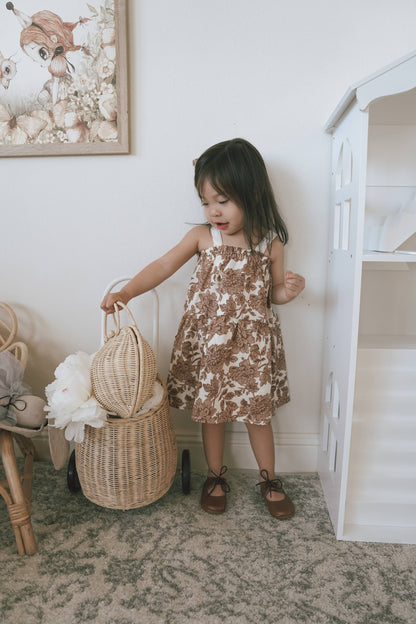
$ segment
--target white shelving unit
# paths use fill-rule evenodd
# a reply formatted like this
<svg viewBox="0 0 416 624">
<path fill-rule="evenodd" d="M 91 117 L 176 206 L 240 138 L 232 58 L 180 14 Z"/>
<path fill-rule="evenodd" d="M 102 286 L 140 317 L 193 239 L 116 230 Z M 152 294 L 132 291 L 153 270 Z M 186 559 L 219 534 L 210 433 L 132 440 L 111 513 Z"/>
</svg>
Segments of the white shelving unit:
<svg viewBox="0 0 416 624">
<path fill-rule="evenodd" d="M 411 203 L 416 191 L 416 51 L 349 88 L 324 129 L 332 135 L 332 169 L 324 366 L 323 374 L 321 447 L 319 455 L 319 471 L 329 511 L 337 539 L 385 542 L 416 543 L 416 235 L 413 231 L 397 250 L 378 251 L 374 236 L 390 218 Z"/>
</svg>

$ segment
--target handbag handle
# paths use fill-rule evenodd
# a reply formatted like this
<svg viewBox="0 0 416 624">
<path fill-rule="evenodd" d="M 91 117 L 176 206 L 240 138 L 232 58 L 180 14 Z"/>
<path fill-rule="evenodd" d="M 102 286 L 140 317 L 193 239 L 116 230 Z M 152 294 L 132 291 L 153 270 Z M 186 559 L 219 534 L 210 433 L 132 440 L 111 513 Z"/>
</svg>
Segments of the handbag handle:
<svg viewBox="0 0 416 624">
<path fill-rule="evenodd" d="M 107 314 L 104 318 L 104 343 L 110 338 L 120 333 L 120 309 L 126 310 L 130 318 L 131 323 L 140 335 L 137 325 L 133 316 L 129 308 L 121 301 L 114 302 L 114 308 L 115 312 L 112 314 L 114 322 L 116 329 L 112 332 L 107 332 Z"/>
<path fill-rule="evenodd" d="M 153 296 L 153 326 L 152 347 L 155 354 L 158 355 L 159 345 L 159 297 L 156 289 L 152 289 L 151 292 Z M 107 285 L 103 293 L 103 297 L 112 291 L 113 288 L 124 282 L 127 282 L 132 278 L 128 276 L 123 276 L 115 279 Z M 106 326 L 107 314 L 102 310 L 101 319 L 101 344 L 104 344 L 106 333 Z"/>
</svg>

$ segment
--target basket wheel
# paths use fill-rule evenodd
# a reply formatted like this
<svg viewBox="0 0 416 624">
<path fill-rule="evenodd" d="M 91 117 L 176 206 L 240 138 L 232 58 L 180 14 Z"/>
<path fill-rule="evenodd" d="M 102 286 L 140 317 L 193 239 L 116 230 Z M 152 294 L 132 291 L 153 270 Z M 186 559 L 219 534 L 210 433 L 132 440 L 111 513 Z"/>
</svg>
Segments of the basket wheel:
<svg viewBox="0 0 416 624">
<path fill-rule="evenodd" d="M 81 487 L 76 467 L 75 450 L 73 450 L 70 456 L 68 464 L 67 473 L 67 484 L 70 491 L 75 493 L 80 491 Z"/>
<path fill-rule="evenodd" d="M 181 473 L 182 475 L 182 490 L 185 495 L 190 494 L 190 453 L 188 449 L 184 449 L 182 453 Z"/>
</svg>

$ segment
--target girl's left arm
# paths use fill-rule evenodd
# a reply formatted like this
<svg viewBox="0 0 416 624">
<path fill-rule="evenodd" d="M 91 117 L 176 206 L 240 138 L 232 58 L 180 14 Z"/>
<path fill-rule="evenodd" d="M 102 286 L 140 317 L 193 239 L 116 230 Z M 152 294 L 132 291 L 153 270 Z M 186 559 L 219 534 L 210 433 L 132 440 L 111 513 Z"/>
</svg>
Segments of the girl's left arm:
<svg viewBox="0 0 416 624">
<path fill-rule="evenodd" d="M 284 272 L 284 245 L 277 237 L 273 240 L 270 254 L 271 262 L 272 281 L 273 285 L 272 290 L 272 302 L 275 304 L 284 304 L 289 302 L 299 295 L 305 287 L 305 281 L 304 277 L 291 271 Z"/>
</svg>

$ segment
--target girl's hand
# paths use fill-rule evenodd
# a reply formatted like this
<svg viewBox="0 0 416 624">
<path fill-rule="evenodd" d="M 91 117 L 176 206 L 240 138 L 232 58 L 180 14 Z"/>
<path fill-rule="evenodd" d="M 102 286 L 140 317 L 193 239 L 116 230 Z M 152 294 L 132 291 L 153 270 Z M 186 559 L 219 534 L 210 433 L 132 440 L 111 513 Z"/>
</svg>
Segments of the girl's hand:
<svg viewBox="0 0 416 624">
<path fill-rule="evenodd" d="M 305 278 L 298 274 L 294 273 L 290 271 L 286 271 L 284 279 L 284 287 L 288 302 L 300 294 L 305 287 Z"/>
<path fill-rule="evenodd" d="M 123 291 L 113 293 L 109 293 L 104 297 L 100 307 L 106 314 L 110 314 L 115 312 L 114 305 L 117 301 L 120 301 L 126 305 L 131 298 Z"/>
</svg>

